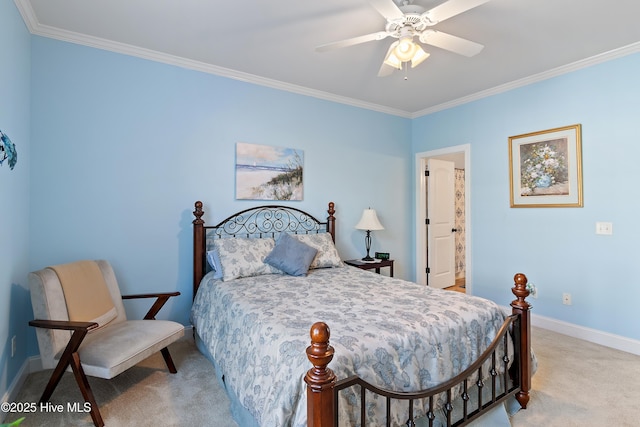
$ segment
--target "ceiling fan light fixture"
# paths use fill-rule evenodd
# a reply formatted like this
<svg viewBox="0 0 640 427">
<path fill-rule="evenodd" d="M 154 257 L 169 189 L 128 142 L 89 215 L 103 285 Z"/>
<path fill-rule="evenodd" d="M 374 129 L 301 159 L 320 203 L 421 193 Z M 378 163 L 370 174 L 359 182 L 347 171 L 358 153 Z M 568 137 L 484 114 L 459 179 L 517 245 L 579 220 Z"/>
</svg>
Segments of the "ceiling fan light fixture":
<svg viewBox="0 0 640 427">
<path fill-rule="evenodd" d="M 396 69 L 402 69 L 403 62 L 411 62 L 411 68 L 414 68 L 420 64 L 430 56 L 430 54 L 424 51 L 421 46 L 410 39 L 407 39 L 411 45 L 410 49 L 411 55 L 405 55 L 399 54 L 401 44 L 406 39 L 395 41 L 390 47 L 383 63 Z"/>
<path fill-rule="evenodd" d="M 426 52 L 418 45 L 416 45 L 417 49 L 412 59 L 411 60 L 411 67 L 414 68 L 420 64 L 430 56 L 430 54 Z"/>
<path fill-rule="evenodd" d="M 395 56 L 402 62 L 410 61 L 413 57 L 419 47 L 413 41 L 412 37 L 405 37 L 400 39 L 398 45 L 395 47 L 394 52 Z"/>
<path fill-rule="evenodd" d="M 396 56 L 395 52 L 396 48 L 399 43 L 400 42 L 396 41 L 389 47 L 388 53 L 385 59 L 384 60 L 384 64 L 388 65 L 396 69 L 402 69 L 402 61 Z"/>
<path fill-rule="evenodd" d="M 484 4 L 491 0 L 367 0 L 386 20 L 385 30 L 315 47 L 317 51 L 322 52 L 334 49 L 341 48 L 390 37 L 396 39 L 389 47 L 378 75 L 382 77 L 390 75 L 394 69 L 408 68 L 410 62 L 411 68 L 415 68 L 431 55 L 423 50 L 422 45 L 429 45 L 461 55 L 471 57 L 479 53 L 484 46 L 475 42 L 431 28 L 435 25 L 452 17 Z M 430 3 L 424 6 L 416 3 Z M 433 7 L 433 3 L 438 4 Z"/>
</svg>

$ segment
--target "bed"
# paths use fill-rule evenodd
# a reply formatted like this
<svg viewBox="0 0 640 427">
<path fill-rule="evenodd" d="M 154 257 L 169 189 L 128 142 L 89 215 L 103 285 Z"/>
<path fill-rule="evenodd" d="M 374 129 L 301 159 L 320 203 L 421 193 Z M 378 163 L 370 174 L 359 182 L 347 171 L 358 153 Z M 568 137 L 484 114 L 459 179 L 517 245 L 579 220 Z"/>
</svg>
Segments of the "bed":
<svg viewBox="0 0 640 427">
<path fill-rule="evenodd" d="M 215 365 L 217 376 L 230 397 L 232 414 L 240 426 L 271 426 L 464 425 L 479 417 L 494 416 L 511 397 L 526 409 L 532 371 L 526 277 L 516 274 L 511 317 L 496 304 L 482 298 L 436 289 L 344 265 L 335 248 L 335 204 L 329 203 L 327 221 L 320 221 L 307 212 L 288 206 L 268 205 L 243 210 L 210 227 L 204 224 L 202 203 L 197 201 L 194 212 L 194 301 L 191 315 L 197 347 Z"/>
</svg>

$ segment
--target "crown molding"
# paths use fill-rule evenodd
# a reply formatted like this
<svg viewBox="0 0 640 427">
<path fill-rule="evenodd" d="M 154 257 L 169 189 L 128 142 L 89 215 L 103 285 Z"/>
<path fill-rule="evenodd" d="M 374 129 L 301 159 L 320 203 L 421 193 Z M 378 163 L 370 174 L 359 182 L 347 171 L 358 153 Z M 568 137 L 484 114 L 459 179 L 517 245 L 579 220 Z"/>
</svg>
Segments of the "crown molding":
<svg viewBox="0 0 640 427">
<path fill-rule="evenodd" d="M 118 53 L 158 62 L 228 78 L 329 101 L 407 118 L 411 116 L 409 112 L 334 94 L 238 71 L 206 63 L 131 45 L 65 30 L 40 24 L 28 0 L 14 0 L 31 34 Z"/>
<path fill-rule="evenodd" d="M 474 94 L 434 106 L 411 114 L 412 119 L 455 107 L 494 95 L 502 93 L 538 82 L 565 74 L 635 53 L 640 52 L 640 42 L 636 42 L 629 45 L 606 52 L 578 61 L 517 80 L 482 91 L 478 92 Z"/>
<path fill-rule="evenodd" d="M 28 30 L 33 34 L 36 27 L 37 27 L 38 23 L 35 13 L 28 0 L 13 0 L 24 21 L 26 25 Z"/>
<path fill-rule="evenodd" d="M 86 35 L 40 24 L 28 0 L 14 0 L 17 7 L 30 33 L 36 35 L 145 59 L 254 84 L 360 108 L 412 119 L 455 107 L 578 70 L 635 53 L 640 52 L 640 42 L 638 42 L 540 73 L 520 79 L 415 112 L 410 112 L 367 102 L 276 80 L 262 77 L 181 57 L 100 38 Z"/>
</svg>

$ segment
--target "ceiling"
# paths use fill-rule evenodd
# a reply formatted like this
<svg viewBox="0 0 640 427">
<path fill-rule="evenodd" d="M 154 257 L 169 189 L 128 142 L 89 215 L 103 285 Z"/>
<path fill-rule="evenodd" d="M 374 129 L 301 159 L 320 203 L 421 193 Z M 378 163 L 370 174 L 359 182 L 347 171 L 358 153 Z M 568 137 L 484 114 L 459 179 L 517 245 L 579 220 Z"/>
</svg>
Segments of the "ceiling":
<svg viewBox="0 0 640 427">
<path fill-rule="evenodd" d="M 396 71 L 389 77 L 377 77 L 378 70 L 393 39 L 388 38 L 321 53 L 315 50 L 316 46 L 383 30 L 386 20 L 367 0 L 246 0 L 242 2 L 212 0 L 14 0 L 30 31 L 34 34 L 110 50 L 325 99 L 407 117 L 416 117 L 626 54 L 640 51 L 640 1 L 636 0 L 493 0 L 437 24 L 434 28 L 485 45 L 480 53 L 470 58 L 431 46 L 424 47 L 432 55 L 415 69 Z M 430 9 L 444 0 L 415 0 L 414 3 Z"/>
</svg>

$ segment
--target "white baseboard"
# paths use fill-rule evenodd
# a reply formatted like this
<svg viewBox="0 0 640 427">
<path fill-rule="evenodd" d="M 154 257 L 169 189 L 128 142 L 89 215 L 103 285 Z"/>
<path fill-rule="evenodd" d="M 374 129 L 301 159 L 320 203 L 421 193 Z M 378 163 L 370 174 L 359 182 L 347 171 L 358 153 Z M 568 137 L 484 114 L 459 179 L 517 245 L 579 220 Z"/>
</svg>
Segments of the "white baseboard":
<svg viewBox="0 0 640 427">
<path fill-rule="evenodd" d="M 537 327 L 573 337 L 597 344 L 637 355 L 640 355 L 640 341 L 614 334 L 570 323 L 536 314 L 531 312 L 531 325 Z M 506 315 L 510 315 L 512 311 L 511 306 L 500 306 Z"/>
<path fill-rule="evenodd" d="M 547 317 L 531 313 L 532 326 L 538 327 L 594 343 L 630 353 L 640 356 L 640 341 L 598 330 L 577 325 Z"/>
<path fill-rule="evenodd" d="M 30 373 L 42 369 L 42 364 L 39 356 L 33 356 L 26 359 L 15 377 L 2 397 L 2 403 L 11 402 L 15 402 L 18 394 L 27 378 Z M 0 423 L 4 422 L 7 414 L 6 412 L 0 411 Z"/>
</svg>

